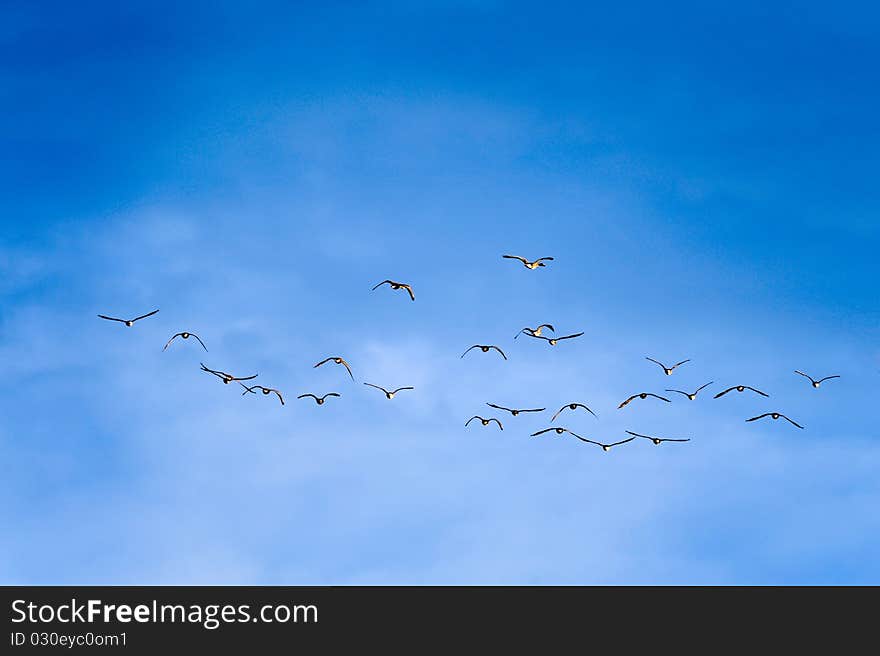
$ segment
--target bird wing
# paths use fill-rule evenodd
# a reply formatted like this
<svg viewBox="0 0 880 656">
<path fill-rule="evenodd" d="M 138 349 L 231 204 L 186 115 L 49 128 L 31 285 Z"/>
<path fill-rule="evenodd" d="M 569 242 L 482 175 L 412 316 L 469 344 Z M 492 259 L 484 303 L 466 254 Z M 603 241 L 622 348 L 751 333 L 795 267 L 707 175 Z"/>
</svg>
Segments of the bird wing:
<svg viewBox="0 0 880 656">
<path fill-rule="evenodd" d="M 414 387 L 410 386 L 404 386 L 406 387 L 401 387 L 396 389 L 392 391 L 392 394 L 396 394 L 400 391 L 409 390 L 414 390 Z"/>
<path fill-rule="evenodd" d="M 579 337 L 585 334 L 583 333 L 585 332 L 581 332 L 574 334 L 556 338 L 557 340 L 561 340 L 575 338 Z"/>
<path fill-rule="evenodd" d="M 623 402 L 618 406 L 618 410 L 626 406 L 627 405 L 638 396 L 640 395 L 636 394 L 631 396 Z"/>
<path fill-rule="evenodd" d="M 687 359 L 685 360 L 684 360 L 675 364 L 671 369 L 674 369 L 685 363 L 689 362 L 690 360 L 691 359 Z"/>
<path fill-rule="evenodd" d="M 135 318 L 130 321 L 135 322 L 147 317 L 152 316 L 159 312 L 159 309 L 157 309 L 153 311 Z"/>
<path fill-rule="evenodd" d="M 683 395 L 688 396 L 689 396 L 689 394 L 683 391 L 674 389 L 667 389 L 664 391 L 669 392 L 676 392 Z"/>
<path fill-rule="evenodd" d="M 521 409 L 517 411 L 521 413 L 528 412 L 542 412 L 547 409 L 545 408 L 537 408 L 533 409 Z"/>
<path fill-rule="evenodd" d="M 275 393 L 279 400 L 281 404 L 282 405 L 286 405 L 285 404 L 284 400 L 280 391 L 272 389 L 271 392 Z"/>
<path fill-rule="evenodd" d="M 328 362 L 334 358 L 330 357 L 329 357 L 315 364 L 313 368 L 316 368 Z"/>
<path fill-rule="evenodd" d="M 746 388 L 759 394 L 765 397 L 769 397 L 769 395 L 755 388 L 749 386 L 745 386 Z"/>
<path fill-rule="evenodd" d="M 364 385 L 372 387 L 380 390 L 387 394 L 388 392 L 384 388 L 377 385 L 372 384 L 368 383 L 365 382 Z"/>
<path fill-rule="evenodd" d="M 553 430 L 555 430 L 555 429 L 551 427 L 551 428 L 540 430 L 530 435 L 532 436 L 538 436 Z"/>
<path fill-rule="evenodd" d="M 392 284 L 393 281 L 389 280 L 384 280 L 378 284 L 373 287 L 371 291 L 376 289 L 381 286 L 385 284 Z"/>
<path fill-rule="evenodd" d="M 341 362 L 341 364 L 345 367 L 349 374 L 352 380 L 354 380 L 353 375 L 353 374 L 349 365 L 344 359 L 340 358 Z"/>
<path fill-rule="evenodd" d="M 502 350 L 498 347 L 493 345 L 494 346 L 490 346 L 490 348 L 497 350 L 502 356 L 506 361 L 507 359 L 507 357 Z"/>
<path fill-rule="evenodd" d="M 482 418 L 478 416 L 473 416 L 466 422 L 465 426 L 467 426 L 475 419 L 482 421 Z"/>
<path fill-rule="evenodd" d="M 490 418 L 489 421 L 494 421 L 498 424 L 499 428 L 503 431 L 504 430 L 503 427 L 502 423 L 496 418 Z"/>
<path fill-rule="evenodd" d="M 125 320 L 117 318 L 111 317 L 104 315 L 100 315 L 99 313 L 98 317 L 106 320 L 115 321 L 123 323 L 125 323 Z"/>
<path fill-rule="evenodd" d="M 250 380 L 255 379 L 258 375 L 258 374 L 246 377 L 231 377 L 231 380 L 240 381 Z"/>
<path fill-rule="evenodd" d="M 552 261 L 555 259 L 552 257 L 543 257 L 536 260 L 535 259 L 535 263 L 543 261 Z"/>
<path fill-rule="evenodd" d="M 664 364 L 652 358 L 648 357 L 644 358 L 658 365 L 665 370 L 666 370 L 666 368 Z"/>
<path fill-rule="evenodd" d="M 406 284 L 401 286 L 405 289 L 406 289 L 412 301 L 415 301 L 415 297 L 412 288 L 409 284 Z"/>
<path fill-rule="evenodd" d="M 695 395 L 701 391 L 701 390 L 710 385 L 713 384 L 713 381 L 711 381 L 699 387 L 694 393 Z"/>
<path fill-rule="evenodd" d="M 509 408 L 508 408 L 491 403 L 486 402 L 486 405 L 495 409 L 503 410 L 506 411 L 511 412 L 513 411 Z"/>
<path fill-rule="evenodd" d="M 299 399 L 311 397 L 315 399 L 316 400 L 318 400 L 318 397 L 314 394 L 310 393 L 306 393 L 298 396 L 297 399 Z"/>
<path fill-rule="evenodd" d="M 820 383 L 830 379 L 840 378 L 842 376 L 838 375 L 834 375 L 830 376 L 827 376 L 823 378 L 816 382 Z"/>
<path fill-rule="evenodd" d="M 550 331 L 555 333 L 555 328 L 550 324 L 542 324 L 538 326 L 538 329 L 544 328 L 548 328 Z"/>
<path fill-rule="evenodd" d="M 749 422 L 756 421 L 771 415 L 773 413 L 764 413 L 764 414 L 754 417 L 750 418 L 745 421 Z"/>
<path fill-rule="evenodd" d="M 657 438 L 662 442 L 686 442 L 690 441 L 690 438 L 684 439 L 661 438 L 660 438 Z"/>
<path fill-rule="evenodd" d="M 733 390 L 738 386 L 733 386 L 715 395 L 716 399 L 721 397 Z"/>
<path fill-rule="evenodd" d="M 475 344 L 466 350 L 461 356 L 462 359 L 468 352 L 475 348 L 480 348 L 478 347 L 480 346 Z"/>
<path fill-rule="evenodd" d="M 799 371 L 800 370 L 795 370 L 794 374 L 795 373 L 807 378 L 812 382 L 816 382 L 812 377 L 803 372 Z"/>
<path fill-rule="evenodd" d="M 181 335 L 181 333 L 176 333 L 178 334 L 173 335 L 167 342 L 163 348 L 163 351 L 165 351 L 175 338 Z"/>
<path fill-rule="evenodd" d="M 527 264 L 528 262 L 524 257 L 511 255 L 504 255 L 501 257 L 508 259 L 514 259 L 518 260 L 524 264 Z"/>
<path fill-rule="evenodd" d="M 635 439 L 635 437 L 631 437 L 629 438 L 624 440 L 609 444 L 603 446 L 612 447 L 627 443 Z"/>
<path fill-rule="evenodd" d="M 786 416 L 782 414 L 780 414 L 780 416 L 788 421 L 792 424 L 800 429 L 803 429 L 803 426 L 792 420 Z"/>
<path fill-rule="evenodd" d="M 551 423 L 554 421 L 569 404 L 566 404 L 555 413 L 551 418 Z"/>
<path fill-rule="evenodd" d="M 641 434 L 640 434 L 627 430 L 626 433 L 635 437 L 637 437 L 654 440 L 655 439 L 660 439 L 645 435 Z"/>
<path fill-rule="evenodd" d="M 323 396 L 322 398 L 326 399 L 328 397 L 340 397 L 342 396 L 338 393 L 328 393 Z"/>
<path fill-rule="evenodd" d="M 190 335 L 196 338 L 198 342 L 202 345 L 203 349 L 207 352 L 208 350 L 204 343 L 199 336 L 193 333 L 190 333 Z"/>
<path fill-rule="evenodd" d="M 254 387 L 249 387 L 240 382 L 239 381 L 240 386 L 242 386 L 245 391 L 241 394 L 244 395 L 250 392 L 251 393 L 255 393 L 253 390 L 260 387 L 259 385 L 253 386 Z"/>
<path fill-rule="evenodd" d="M 651 396 L 659 399 L 666 402 L 671 402 L 670 400 L 664 397 L 652 393 L 648 393 L 648 396 Z"/>
</svg>

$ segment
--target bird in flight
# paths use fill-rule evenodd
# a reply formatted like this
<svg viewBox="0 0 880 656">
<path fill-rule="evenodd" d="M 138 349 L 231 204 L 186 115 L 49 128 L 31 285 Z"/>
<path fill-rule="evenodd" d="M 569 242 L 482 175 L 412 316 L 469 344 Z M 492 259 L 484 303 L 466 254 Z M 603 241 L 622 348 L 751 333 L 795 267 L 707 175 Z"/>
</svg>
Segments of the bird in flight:
<svg viewBox="0 0 880 656">
<path fill-rule="evenodd" d="M 341 395 L 337 393 L 328 393 L 321 397 L 314 394 L 308 393 L 307 394 L 298 395 L 297 399 L 301 399 L 305 398 L 310 397 L 314 399 L 317 405 L 323 405 L 325 401 L 329 397 L 340 397 Z"/>
<path fill-rule="evenodd" d="M 412 390 L 415 388 L 410 386 L 398 388 L 392 391 L 389 391 L 384 388 L 383 387 L 368 383 L 364 383 L 364 385 L 372 387 L 382 391 L 386 395 L 386 399 L 392 400 L 397 393 L 404 390 Z"/>
<path fill-rule="evenodd" d="M 675 369 L 681 365 L 690 361 L 690 359 L 683 360 L 675 364 L 671 367 L 668 367 L 662 363 L 656 360 L 646 356 L 646 359 L 660 366 L 664 371 L 665 375 L 670 376 Z"/>
<path fill-rule="evenodd" d="M 673 389 L 667 389 L 664 391 L 671 392 L 675 392 L 686 396 L 689 400 L 694 401 L 701 390 L 710 385 L 714 382 L 710 382 L 703 385 L 696 389 L 693 393 L 689 393 L 681 390 Z"/>
<path fill-rule="evenodd" d="M 542 339 L 547 341 L 550 346 L 555 346 L 559 341 L 564 340 L 570 339 L 577 338 L 585 334 L 583 332 L 579 332 L 579 333 L 558 337 L 549 338 L 549 337 L 538 335 L 528 335 L 537 339 Z"/>
<path fill-rule="evenodd" d="M 610 448 L 630 442 L 635 439 L 635 437 L 631 437 L 627 439 L 612 443 L 608 444 L 602 443 L 592 440 L 583 437 L 576 434 L 572 433 L 576 438 L 586 443 L 593 444 L 598 446 L 602 448 L 604 452 L 608 452 L 612 449 Z"/>
<path fill-rule="evenodd" d="M 574 402 L 565 405 L 556 412 L 551 418 L 551 423 L 567 408 L 571 410 L 575 410 L 579 407 L 584 409 L 594 416 L 594 417 L 598 418 L 596 414 L 587 406 L 581 403 Z"/>
<path fill-rule="evenodd" d="M 336 364 L 344 366 L 348 372 L 352 380 L 354 380 L 353 375 L 351 369 L 349 365 L 343 358 L 336 356 L 332 357 L 329 357 L 315 364 L 313 368 L 319 367 L 331 361 Z"/>
<path fill-rule="evenodd" d="M 159 308 L 151 312 L 137 317 L 132 319 L 122 319 L 99 314 L 98 317 L 106 320 L 118 322 L 123 323 L 125 326 L 130 327 L 136 322 L 140 320 L 154 315 L 159 312 Z"/>
<path fill-rule="evenodd" d="M 218 377 L 226 384 L 235 381 L 242 381 L 251 380 L 257 377 L 258 374 L 246 377 L 237 377 L 225 372 L 213 370 L 206 367 L 204 363 L 200 363 L 202 370 Z"/>
<path fill-rule="evenodd" d="M 502 430 L 504 430 L 501 422 L 496 418 L 489 418 L 487 419 L 480 416 L 473 416 L 467 421 L 465 425 L 466 427 L 475 419 L 479 420 L 484 427 L 489 425 L 493 421 L 497 423 L 499 428 Z"/>
<path fill-rule="evenodd" d="M 281 404 L 281 405 L 285 405 L 282 395 L 277 389 L 269 388 L 259 385 L 248 387 L 242 383 L 238 383 L 246 390 L 241 394 L 244 395 L 250 393 L 256 394 L 255 390 L 259 389 L 263 395 L 268 395 L 272 393 L 276 394 Z"/>
<path fill-rule="evenodd" d="M 493 408 L 505 411 L 510 412 L 512 416 L 516 417 L 521 413 L 527 413 L 542 412 L 547 408 L 533 409 L 513 409 L 501 406 L 491 403 L 487 403 L 486 405 Z"/>
<path fill-rule="evenodd" d="M 715 395 L 716 399 L 721 397 L 730 392 L 735 390 L 740 393 L 747 389 L 765 397 L 769 397 L 769 395 L 755 388 L 748 386 L 741 385 L 737 386 L 731 387 Z"/>
<path fill-rule="evenodd" d="M 548 432 L 553 431 L 558 435 L 565 433 L 569 433 L 573 435 L 577 435 L 565 427 L 550 427 L 550 428 L 544 429 L 531 434 L 531 436 L 539 436 Z"/>
<path fill-rule="evenodd" d="M 475 344 L 467 349 L 461 356 L 462 359 L 467 353 L 476 348 L 479 348 L 483 353 L 487 353 L 492 349 L 496 350 L 506 361 L 507 358 L 503 351 L 497 346 L 491 345 L 483 345 Z"/>
<path fill-rule="evenodd" d="M 651 440 L 656 446 L 664 442 L 689 442 L 691 438 L 683 439 L 661 438 L 657 437 L 640 434 L 630 431 L 625 431 L 629 434 L 635 437 L 637 437 Z"/>
<path fill-rule="evenodd" d="M 384 280 L 372 288 L 373 291 L 385 284 L 388 284 L 392 290 L 396 290 L 405 289 L 408 293 L 412 301 L 415 301 L 415 297 L 411 285 L 390 280 Z"/>
<path fill-rule="evenodd" d="M 769 416 L 774 420 L 778 420 L 780 418 L 784 419 L 798 428 L 803 430 L 803 426 L 802 426 L 781 413 L 775 412 L 767 413 L 745 420 L 748 422 L 756 421 Z"/>
<path fill-rule="evenodd" d="M 207 349 L 203 341 L 196 334 L 188 332 L 179 332 L 172 336 L 168 341 L 162 350 L 165 351 L 175 338 L 180 337 L 185 340 L 190 337 L 194 337 L 202 346 L 207 353 Z"/>
<path fill-rule="evenodd" d="M 641 399 L 645 399 L 650 396 L 666 402 L 671 402 L 670 400 L 664 397 L 651 393 L 641 392 L 643 393 L 634 394 L 624 401 L 618 406 L 618 409 L 621 409 L 627 405 L 632 401 L 637 398 Z"/>
<path fill-rule="evenodd" d="M 533 337 L 540 337 L 544 328 L 546 328 L 552 332 L 555 332 L 555 328 L 550 324 L 542 324 L 533 329 L 529 327 L 525 327 L 518 332 L 513 339 L 517 339 L 520 334 L 526 334 Z"/>
<path fill-rule="evenodd" d="M 527 259 L 520 256 L 508 255 L 504 255 L 501 257 L 508 259 L 514 259 L 520 261 L 527 269 L 534 270 L 538 267 L 545 267 L 544 261 L 553 261 L 554 257 L 546 257 L 540 258 L 534 261 L 528 261 Z"/>
<path fill-rule="evenodd" d="M 823 378 L 816 380 L 810 376 L 800 371 L 796 370 L 794 373 L 798 374 L 805 377 L 809 379 L 813 387 L 817 389 L 820 387 L 821 383 L 827 380 L 831 379 L 840 378 L 840 376 L 838 375 L 827 376 Z"/>
</svg>

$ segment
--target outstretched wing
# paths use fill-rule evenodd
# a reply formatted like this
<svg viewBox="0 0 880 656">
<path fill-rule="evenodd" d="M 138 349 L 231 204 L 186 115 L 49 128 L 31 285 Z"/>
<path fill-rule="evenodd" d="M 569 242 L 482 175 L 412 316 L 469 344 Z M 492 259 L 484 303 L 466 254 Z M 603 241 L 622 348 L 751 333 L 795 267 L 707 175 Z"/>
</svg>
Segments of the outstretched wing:
<svg viewBox="0 0 880 656">
<path fill-rule="evenodd" d="M 714 396 L 715 399 L 719 398 L 730 392 L 734 390 L 738 386 L 733 386 L 719 393 Z"/>
<path fill-rule="evenodd" d="M 406 289 L 412 301 L 415 301 L 415 297 L 412 288 L 409 284 L 406 284 L 401 286 L 405 289 Z"/>
<path fill-rule="evenodd" d="M 498 347 L 493 345 L 494 346 L 490 346 L 490 348 L 497 350 L 502 356 L 506 361 L 507 359 L 507 357 L 502 350 Z"/>
<path fill-rule="evenodd" d="M 503 427 L 502 423 L 496 418 L 490 418 L 489 421 L 494 421 L 498 424 L 499 428 L 503 431 L 504 430 Z"/>
<path fill-rule="evenodd" d="M 208 350 L 204 343 L 199 336 L 193 333 L 190 333 L 190 335 L 196 338 L 196 339 L 207 353 Z"/>
<path fill-rule="evenodd" d="M 800 370 L 795 370 L 794 374 L 795 373 L 802 376 L 807 378 L 812 382 L 816 382 L 812 377 L 803 372 L 799 371 Z"/>
<path fill-rule="evenodd" d="M 675 392 L 686 396 L 690 396 L 688 393 L 680 390 L 672 389 L 667 389 L 664 391 L 669 392 Z"/>
<path fill-rule="evenodd" d="M 543 257 L 536 260 L 535 259 L 535 263 L 543 261 L 552 261 L 555 259 L 552 257 Z"/>
<path fill-rule="evenodd" d="M 371 291 L 372 291 L 385 284 L 392 284 L 393 281 L 389 280 L 384 280 L 373 287 Z"/>
<path fill-rule="evenodd" d="M 167 342 L 163 348 L 163 351 L 165 351 L 175 338 L 181 335 L 181 333 L 176 333 L 178 334 L 173 335 Z"/>
<path fill-rule="evenodd" d="M 636 438 L 634 437 L 629 438 L 621 441 L 615 442 L 604 446 L 611 447 L 612 447 L 627 443 L 632 441 Z"/>
<path fill-rule="evenodd" d="M 475 419 L 480 420 L 482 423 L 482 418 L 478 416 L 473 416 L 466 422 L 465 426 L 467 426 Z"/>
<path fill-rule="evenodd" d="M 569 404 L 566 404 L 555 413 L 551 418 L 551 423 L 554 421 Z"/>
<path fill-rule="evenodd" d="M 769 398 L 769 395 L 760 390 L 757 389 L 749 386 L 745 386 L 745 388 L 750 390 L 758 394 Z"/>
<path fill-rule="evenodd" d="M 153 311 L 135 318 L 130 321 L 134 322 L 138 321 L 140 320 L 154 315 L 159 312 L 159 309 L 157 309 Z"/>
<path fill-rule="evenodd" d="M 256 374 L 251 376 L 245 377 L 232 377 L 231 380 L 239 381 L 243 381 L 255 379 L 258 375 L 259 374 Z"/>
<path fill-rule="evenodd" d="M 764 413 L 764 414 L 754 417 L 747 419 L 746 422 L 752 422 L 766 417 L 771 416 L 772 413 Z"/>
<path fill-rule="evenodd" d="M 671 402 L 670 400 L 664 397 L 652 393 L 648 393 L 647 395 L 658 399 L 667 402 Z"/>
<path fill-rule="evenodd" d="M 315 394 L 310 393 L 306 393 L 298 396 L 297 399 L 301 399 L 310 397 L 314 398 L 317 402 L 318 398 Z"/>
<path fill-rule="evenodd" d="M 687 359 L 677 363 L 670 368 L 673 369 L 674 369 L 685 363 L 689 362 L 690 360 L 691 359 Z"/>
<path fill-rule="evenodd" d="M 584 335 L 584 332 L 580 332 L 575 334 L 574 334 L 556 338 L 558 340 L 562 340 L 576 338 L 581 336 Z"/>
<path fill-rule="evenodd" d="M 665 370 L 666 370 L 666 368 L 664 364 L 652 358 L 648 357 L 644 358 L 658 365 Z"/>
<path fill-rule="evenodd" d="M 533 436 L 538 436 L 551 431 L 555 430 L 556 429 L 551 427 L 547 429 L 541 430 L 530 435 Z"/>
<path fill-rule="evenodd" d="M 800 429 L 803 429 L 803 426 L 792 420 L 786 416 L 780 413 L 780 417 L 782 417 L 795 426 Z"/>
<path fill-rule="evenodd" d="M 98 317 L 107 320 L 125 323 L 125 320 L 104 315 L 99 314 Z"/>
<path fill-rule="evenodd" d="M 328 397 L 340 397 L 342 396 L 338 393 L 327 393 L 321 398 L 325 399 Z"/>
<path fill-rule="evenodd" d="M 710 385 L 715 381 L 711 381 L 699 387 L 694 393 L 695 395 L 701 391 L 701 390 Z"/>
<path fill-rule="evenodd" d="M 316 368 L 334 359 L 332 358 L 334 357 L 329 357 L 315 364 L 313 368 Z"/>
<path fill-rule="evenodd" d="M 839 375 L 831 375 L 833 376 L 828 376 L 823 378 L 816 382 L 820 383 L 824 382 L 824 381 L 842 377 Z"/>
<path fill-rule="evenodd" d="M 340 358 L 342 364 L 348 372 L 352 380 L 354 380 L 352 371 L 350 367 L 347 362 L 343 359 Z"/>
<path fill-rule="evenodd" d="M 369 386 L 382 391 L 387 394 L 389 392 L 383 388 L 377 385 L 372 384 L 368 383 L 365 382 L 364 385 Z"/>
<path fill-rule="evenodd" d="M 508 259 L 514 259 L 518 260 L 524 264 L 527 264 L 528 262 L 524 257 L 511 255 L 504 255 L 501 257 Z"/>
<path fill-rule="evenodd" d="M 504 407 L 491 403 L 486 402 L 486 405 L 495 409 L 497 409 L 505 411 L 512 412 L 513 411 L 509 408 Z"/>
<path fill-rule="evenodd" d="M 414 387 L 410 386 L 406 386 L 404 387 L 400 387 L 392 391 L 392 394 L 396 394 L 400 391 L 409 390 L 414 390 Z"/>
<path fill-rule="evenodd" d="M 555 333 L 555 328 L 550 324 L 542 324 L 538 326 L 538 329 L 544 328 L 548 328 L 550 331 Z"/>
<path fill-rule="evenodd" d="M 462 359 L 468 352 L 475 348 L 479 348 L 479 345 L 473 345 L 464 352 L 461 356 Z"/>
<path fill-rule="evenodd" d="M 623 402 L 618 406 L 618 409 L 621 409 L 627 405 L 633 400 L 640 395 L 636 394 L 631 396 Z"/>
</svg>

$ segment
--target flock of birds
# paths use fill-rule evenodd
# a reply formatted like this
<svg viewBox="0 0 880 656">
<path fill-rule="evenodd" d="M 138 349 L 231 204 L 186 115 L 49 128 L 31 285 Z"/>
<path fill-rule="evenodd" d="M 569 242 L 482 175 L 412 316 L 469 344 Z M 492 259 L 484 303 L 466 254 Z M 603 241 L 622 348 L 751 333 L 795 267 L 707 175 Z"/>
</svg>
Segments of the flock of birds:
<svg viewBox="0 0 880 656">
<path fill-rule="evenodd" d="M 531 434 L 534 438 L 545 434 L 570 435 L 584 443 L 595 445 L 607 452 L 613 448 L 639 439 L 650 440 L 653 444 L 690 442 L 690 438 L 661 437 L 626 431 L 628 438 L 608 443 L 587 438 L 561 426 L 554 425 Z M 248 383 L 259 375 L 236 376 L 224 371 L 212 369 L 201 363 L 201 370 L 218 378 L 223 384 L 238 383 L 243 389 L 242 396 L 249 394 L 275 395 L 281 405 L 285 405 L 284 395 L 277 388 Z M 514 336 L 515 340 L 522 335 L 547 342 L 551 347 L 562 341 L 579 338 L 583 332 L 558 337 L 553 325 L 545 323 L 532 328 L 524 327 Z M 568 402 L 558 409 L 549 420 L 552 425 L 565 410 L 573 412 L 581 409 L 598 419 L 597 414 L 583 402 Z M 655 399 L 660 402 L 671 403 L 670 398 L 651 392 L 640 392 L 630 396 L 619 404 L 618 411 L 637 400 Z M 739 384 L 714 394 L 716 400 L 732 392 L 743 393 L 748 392 L 768 399 L 770 395 L 752 386 Z M 533 271 L 545 266 L 555 258 L 544 257 L 531 261 L 520 256 L 502 255 L 504 259 L 518 260 L 526 268 Z M 394 291 L 404 290 L 413 302 L 416 296 L 410 284 L 387 279 L 374 286 L 373 291 L 385 285 Z M 544 413 L 548 408 L 511 408 L 487 402 L 488 407 L 508 413 L 513 417 L 526 413 Z M 783 419 L 800 430 L 803 426 L 781 412 L 771 411 L 749 418 L 745 422 L 753 422 L 768 418 L 774 420 Z M 461 354 L 462 359 L 474 350 L 485 354 L 495 350 L 506 362 L 507 356 L 499 346 L 491 344 L 473 344 Z M 343 367 L 354 382 L 354 375 L 348 362 L 341 356 L 330 356 L 316 363 L 314 369 L 330 363 Z M 128 320 L 99 314 L 99 318 L 132 327 L 135 323 L 159 313 L 158 309 Z M 179 336 L 183 341 L 193 337 L 207 353 L 207 346 L 197 334 L 186 330 L 173 334 L 163 348 L 164 352 Z M 465 422 L 465 428 L 475 421 L 484 427 L 494 424 L 503 432 L 504 426 L 498 418 L 475 415 Z M 313 393 L 300 394 L 296 399 L 311 399 L 320 407 L 330 398 L 342 397 L 338 392 L 330 392 L 320 396 Z M 364 385 L 381 391 L 389 401 L 402 391 L 414 390 L 413 386 L 403 386 L 392 390 L 364 381 Z M 647 360 L 659 366 L 666 376 L 670 376 L 680 367 L 692 360 L 684 359 L 670 366 L 647 356 Z M 679 394 L 694 402 L 700 392 L 715 382 L 709 381 L 692 392 L 678 389 L 665 389 L 666 393 Z M 818 389 L 826 381 L 841 377 L 836 374 L 817 379 L 797 369 L 794 373 L 809 380 L 813 388 Z M 542 334 L 544 330 L 554 333 L 552 338 Z"/>
</svg>

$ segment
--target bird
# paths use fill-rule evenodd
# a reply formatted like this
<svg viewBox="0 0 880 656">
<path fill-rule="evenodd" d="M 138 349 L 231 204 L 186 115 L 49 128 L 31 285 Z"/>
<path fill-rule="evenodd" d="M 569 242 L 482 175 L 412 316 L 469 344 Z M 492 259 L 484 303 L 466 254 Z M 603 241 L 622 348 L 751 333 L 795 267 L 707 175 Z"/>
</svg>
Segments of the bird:
<svg viewBox="0 0 880 656">
<path fill-rule="evenodd" d="M 719 398 L 730 392 L 735 390 L 740 393 L 747 389 L 756 393 L 762 396 L 769 398 L 769 395 L 755 388 L 749 386 L 743 385 L 731 387 L 715 395 L 714 398 Z"/>
<path fill-rule="evenodd" d="M 796 370 L 794 373 L 798 374 L 807 378 L 811 381 L 812 386 L 817 389 L 819 389 L 821 383 L 827 380 L 831 379 L 840 378 L 840 376 L 838 375 L 827 376 L 818 380 L 813 379 L 812 377 L 800 371 Z"/>
<path fill-rule="evenodd" d="M 609 452 L 612 447 L 630 442 L 635 439 L 635 437 L 631 437 L 627 439 L 612 443 L 608 444 L 603 443 L 588 439 L 576 434 L 572 433 L 572 435 L 583 442 L 596 445 L 602 448 L 604 452 Z"/>
<path fill-rule="evenodd" d="M 786 419 L 789 422 L 798 428 L 803 429 L 804 427 L 782 414 L 777 412 L 771 412 L 769 413 L 765 413 L 761 415 L 747 419 L 746 418 L 746 422 L 750 422 L 758 420 L 770 416 L 773 420 L 777 420 L 780 418 Z"/>
<path fill-rule="evenodd" d="M 258 374 L 246 377 L 237 377 L 225 372 L 213 370 L 206 367 L 204 363 L 200 363 L 201 369 L 218 377 L 226 384 L 230 382 L 251 380 L 257 377 Z"/>
<path fill-rule="evenodd" d="M 516 417 L 521 413 L 528 413 L 541 412 L 547 409 L 546 408 L 532 409 L 513 409 L 501 406 L 491 403 L 487 403 L 486 405 L 493 408 L 505 411 L 510 412 L 512 416 Z"/>
<path fill-rule="evenodd" d="M 575 410 L 579 407 L 583 408 L 591 414 L 598 419 L 597 415 L 588 407 L 581 403 L 573 402 L 563 406 L 552 416 L 550 421 L 553 422 L 559 415 L 563 411 L 567 408 L 571 410 Z"/>
<path fill-rule="evenodd" d="M 667 389 L 664 391 L 671 392 L 675 392 L 686 396 L 689 400 L 694 401 L 701 390 L 710 385 L 714 382 L 710 382 L 703 385 L 696 389 L 693 393 L 689 393 L 681 390 L 673 389 Z"/>
<path fill-rule="evenodd" d="M 390 280 L 386 279 L 378 284 L 372 288 L 373 291 L 385 284 L 387 284 L 394 290 L 405 289 L 408 293 L 412 301 L 415 301 L 415 297 L 411 285 Z"/>
<path fill-rule="evenodd" d="M 329 357 L 315 364 L 313 368 L 316 368 L 328 362 L 333 361 L 335 364 L 344 366 L 348 372 L 352 380 L 354 380 L 352 372 L 350 367 L 348 363 L 342 358 L 338 356 L 332 356 L 334 357 Z"/>
<path fill-rule="evenodd" d="M 281 393 L 277 390 L 272 388 L 268 388 L 261 385 L 257 385 L 250 387 L 247 386 L 242 383 L 238 383 L 246 390 L 241 394 L 244 395 L 250 393 L 256 394 L 254 390 L 258 389 L 262 391 L 263 395 L 268 395 L 272 393 L 276 394 L 282 406 L 286 404 L 285 403 Z"/>
<path fill-rule="evenodd" d="M 671 402 L 670 400 L 664 397 L 651 393 L 642 392 L 631 396 L 620 404 L 617 409 L 623 408 L 636 398 L 644 399 L 650 396 L 666 402 Z"/>
<path fill-rule="evenodd" d="M 547 433 L 551 431 L 555 431 L 557 435 L 560 435 L 567 432 L 573 435 L 575 435 L 573 432 L 566 428 L 562 427 L 549 427 L 551 428 L 544 429 L 531 434 L 531 436 L 539 436 L 543 434 Z"/>
<path fill-rule="evenodd" d="M 545 336 L 535 335 L 528 335 L 537 339 L 542 339 L 547 341 L 550 346 L 555 346 L 559 341 L 563 340 L 576 338 L 584 335 L 584 332 L 580 332 L 578 333 L 560 337 L 556 337 L 550 338 Z"/>
<path fill-rule="evenodd" d="M 475 344 L 467 349 L 461 356 L 462 358 L 469 352 L 473 349 L 478 348 L 484 353 L 486 353 L 491 349 L 497 350 L 502 357 L 507 361 L 507 358 L 503 351 L 497 346 L 491 345 L 483 345 Z"/>
<path fill-rule="evenodd" d="M 665 375 L 670 376 L 675 369 L 681 365 L 690 361 L 690 359 L 683 360 L 677 363 L 671 367 L 667 367 L 662 363 L 656 360 L 646 356 L 646 359 L 660 366 L 664 371 Z"/>
<path fill-rule="evenodd" d="M 194 337 L 202 346 L 207 353 L 208 350 L 203 341 L 196 334 L 188 332 L 179 332 L 172 336 L 168 341 L 162 350 L 165 351 L 175 338 L 180 337 L 185 340 L 190 337 Z"/>
<path fill-rule="evenodd" d="M 543 257 L 533 261 L 529 261 L 521 256 L 509 255 L 504 255 L 501 257 L 508 259 L 514 259 L 520 261 L 527 269 L 534 270 L 538 267 L 545 267 L 544 261 L 553 261 L 554 257 Z"/>
<path fill-rule="evenodd" d="M 683 439 L 663 438 L 656 437 L 639 434 L 628 430 L 625 432 L 633 436 L 651 440 L 655 445 L 659 445 L 663 442 L 686 442 L 690 441 L 690 438 Z"/>
<path fill-rule="evenodd" d="M 321 397 L 311 393 L 298 395 L 297 399 L 301 399 L 309 397 L 312 397 L 315 401 L 317 405 L 323 405 L 325 401 L 328 397 L 340 397 L 341 395 L 337 393 L 328 393 Z"/>
<path fill-rule="evenodd" d="M 465 425 L 466 427 L 475 419 L 479 420 L 484 427 L 489 425 L 492 421 L 496 422 L 501 430 L 504 431 L 503 426 L 501 422 L 496 418 L 489 418 L 487 419 L 480 416 L 473 416 L 467 421 Z"/>
<path fill-rule="evenodd" d="M 154 315 L 159 312 L 159 308 L 153 311 L 135 318 L 126 320 L 99 314 L 98 317 L 106 320 L 119 322 L 124 324 L 125 326 L 130 327 L 136 322 L 140 320 Z"/>
<path fill-rule="evenodd" d="M 385 394 L 387 399 L 392 400 L 399 391 L 408 390 L 412 390 L 415 388 L 409 386 L 405 387 L 401 387 L 396 389 L 392 391 L 389 391 L 384 388 L 383 387 L 368 383 L 363 384 L 380 390 Z"/>
<path fill-rule="evenodd" d="M 529 327 L 525 327 L 518 332 L 513 339 L 517 339 L 519 335 L 524 333 L 530 336 L 535 337 L 540 337 L 543 329 L 546 328 L 552 332 L 555 332 L 555 328 L 550 324 L 542 324 L 533 329 Z"/>
</svg>

